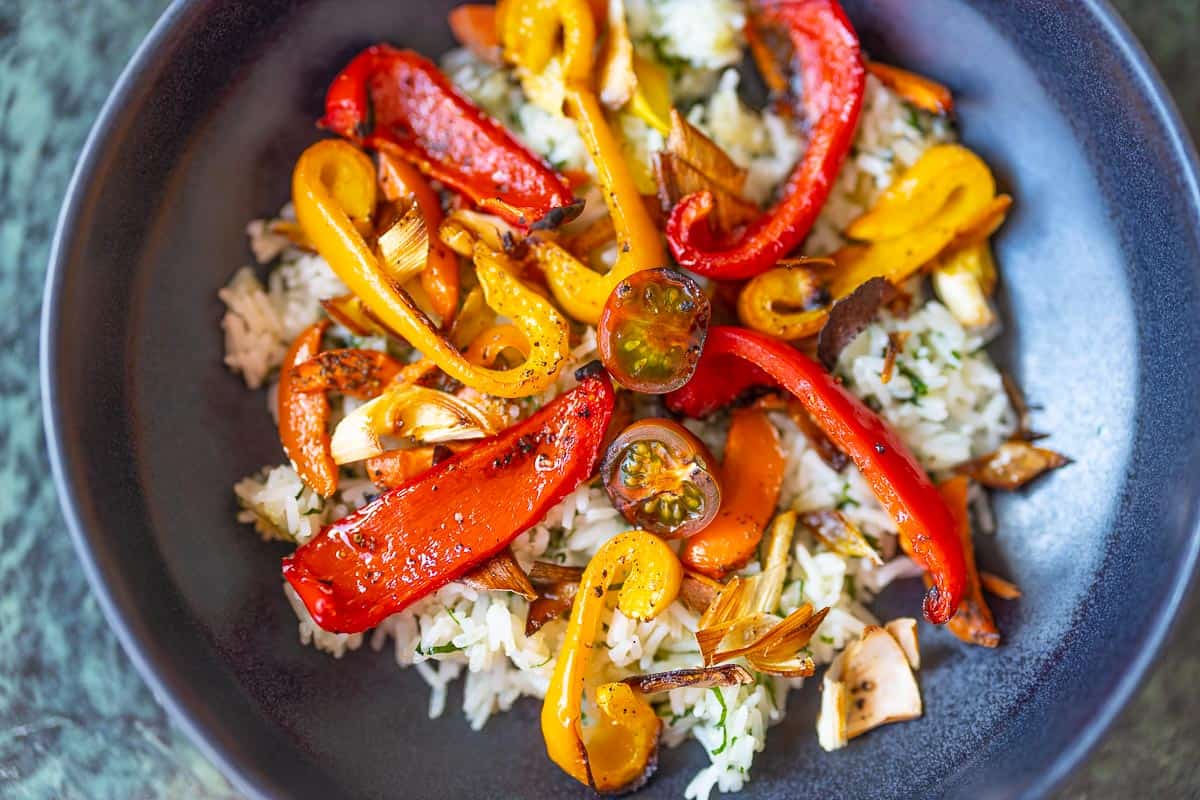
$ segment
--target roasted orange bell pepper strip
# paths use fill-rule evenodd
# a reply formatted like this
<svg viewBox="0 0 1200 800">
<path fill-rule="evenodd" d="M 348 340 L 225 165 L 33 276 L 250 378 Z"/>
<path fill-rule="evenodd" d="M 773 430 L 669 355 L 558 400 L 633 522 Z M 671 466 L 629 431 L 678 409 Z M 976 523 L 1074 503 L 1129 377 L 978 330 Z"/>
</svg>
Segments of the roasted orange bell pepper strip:
<svg viewBox="0 0 1200 800">
<path fill-rule="evenodd" d="M 458 309 L 459 297 L 458 257 L 436 235 L 444 216 L 439 198 L 423 175 L 414 167 L 384 150 L 378 155 L 380 184 L 386 198 L 392 202 L 411 194 L 423 218 L 429 239 L 428 261 L 420 276 L 421 285 L 441 320 L 443 329 L 448 329 L 453 322 Z"/>
<path fill-rule="evenodd" d="M 377 486 L 383 489 L 390 489 L 400 485 L 429 469 L 433 466 L 434 446 L 426 446 L 416 448 L 391 450 L 366 460 L 365 465 L 368 478 Z"/>
<path fill-rule="evenodd" d="M 947 87 L 921 75 L 893 66 L 872 61 L 867 63 L 867 70 L 888 88 L 895 92 L 914 106 L 934 114 L 944 115 L 952 113 L 954 109 L 953 95 Z"/>
<path fill-rule="evenodd" d="M 401 372 L 403 364 L 382 351 L 360 349 L 336 349 L 322 352 L 310 359 L 295 366 L 292 372 L 293 389 L 300 392 L 317 392 L 334 391 L 363 399 L 369 399 L 378 395 L 389 382 Z"/>
<path fill-rule="evenodd" d="M 606 275 L 594 272 L 557 244 L 545 243 L 534 246 L 534 254 L 559 305 L 573 318 L 594 325 L 598 320 L 606 299 L 618 283 L 635 271 L 666 265 L 666 254 L 659 231 L 651 218 L 626 161 L 619 139 L 614 135 L 591 84 L 594 66 L 593 49 L 596 39 L 595 23 L 586 0 L 510 0 L 501 35 L 507 58 L 523 70 L 539 74 L 556 54 L 561 59 L 567 115 L 573 119 L 596 169 L 598 183 L 615 227 L 618 253 L 614 266 Z"/>
<path fill-rule="evenodd" d="M 968 493 L 970 482 L 966 476 L 956 476 L 938 485 L 938 490 L 954 517 L 962 543 L 966 569 L 966 590 L 957 611 L 947 626 L 956 637 L 965 642 L 991 648 L 1000 645 L 1001 635 L 985 598 L 981 578 L 977 567 L 968 511 Z"/>
<path fill-rule="evenodd" d="M 475 267 L 487 304 L 497 313 L 507 317 L 524 333 L 532 345 L 527 360 L 520 366 L 504 370 L 482 368 L 469 363 L 458 349 L 440 335 L 408 295 L 394 285 L 355 226 L 354 219 L 369 219 L 375 207 L 375 169 L 369 158 L 351 144 L 338 140 L 324 140 L 309 147 L 300 157 L 293 174 L 293 199 L 298 219 L 318 251 L 347 286 L 382 324 L 400 335 L 454 379 L 482 393 L 505 397 L 522 397 L 541 392 L 554 382 L 567 360 L 569 349 L 567 323 L 548 301 L 525 287 L 515 276 L 516 266 L 502 254 L 477 244 Z"/>
<path fill-rule="evenodd" d="M 322 497 L 329 497 L 337 491 L 338 473 L 330 448 L 330 436 L 327 428 L 330 412 L 329 402 L 323 392 L 305 392 L 298 387 L 296 376 L 297 368 L 317 355 L 320 351 L 321 339 L 330 323 L 324 320 L 307 327 L 292 344 L 282 363 L 278 388 L 278 415 L 280 436 L 283 447 L 297 473 L 306 484 Z"/>
<path fill-rule="evenodd" d="M 451 10 L 448 16 L 448 23 L 456 40 L 478 58 L 493 63 L 499 63 L 500 51 L 497 33 L 496 5 L 469 3 L 458 6 Z"/>
<path fill-rule="evenodd" d="M 671 409 L 689 415 L 727 403 L 748 386 L 765 382 L 784 389 L 797 398 L 822 432 L 854 462 L 897 527 L 901 540 L 911 549 L 913 559 L 934 579 L 924 601 L 924 615 L 935 624 L 947 623 L 958 608 L 966 587 L 966 568 L 957 526 L 946 504 L 899 436 L 818 364 L 787 343 L 740 327 L 717 326 L 710 328 L 702 358 L 690 382 L 666 400 Z M 754 369 L 736 368 L 737 361 L 747 361 Z"/>
<path fill-rule="evenodd" d="M 830 266 L 816 266 L 807 275 L 802 268 L 780 267 L 759 275 L 746 284 L 739 299 L 739 311 L 745 326 L 781 339 L 796 339 L 818 334 L 828 316 L 829 306 L 872 278 L 882 277 L 897 285 L 934 262 L 939 255 L 983 223 L 994 223 L 1011 201 L 1005 196 L 996 196 L 994 177 L 985 162 L 962 145 L 939 145 L 931 148 L 884 192 L 873 208 L 847 228 L 847 237 L 860 242 L 834 252 Z M 795 310 L 774 308 L 774 300 L 795 302 L 780 289 L 781 282 L 803 287 L 823 286 L 825 302 Z"/>
<path fill-rule="evenodd" d="M 786 461 L 777 431 L 763 410 L 749 408 L 733 412 L 727 435 L 724 459 L 722 466 L 722 502 L 717 515 L 707 527 L 684 541 L 680 554 L 681 561 L 689 569 L 721 581 L 731 572 L 744 566 L 754 556 L 765 529 L 777 506 L 785 470 Z"/>
<path fill-rule="evenodd" d="M 639 620 L 650 619 L 665 611 L 678 595 L 684 571 L 667 543 L 645 531 L 636 530 L 617 535 L 602 546 L 589 563 L 580 582 L 565 636 L 541 712 L 541 726 L 549 757 L 572 777 L 604 794 L 634 789 L 652 770 L 661 724 L 652 707 L 641 694 L 622 682 L 601 685 L 593 698 L 600 715 L 596 724 L 584 730 L 581 717 L 585 681 L 609 590 L 620 584 L 617 606 L 626 616 Z"/>
</svg>

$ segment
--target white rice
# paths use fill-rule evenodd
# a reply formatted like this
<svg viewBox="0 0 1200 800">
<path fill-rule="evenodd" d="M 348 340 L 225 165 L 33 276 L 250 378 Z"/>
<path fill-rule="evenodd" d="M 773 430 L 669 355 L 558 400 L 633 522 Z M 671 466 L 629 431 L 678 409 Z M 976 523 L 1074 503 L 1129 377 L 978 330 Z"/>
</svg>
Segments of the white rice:
<svg viewBox="0 0 1200 800">
<path fill-rule="evenodd" d="M 836 367 L 849 388 L 879 410 L 929 470 L 938 471 L 991 450 L 1012 431 L 1015 420 L 982 336 L 963 329 L 941 305 L 930 300 L 905 319 L 885 315 L 846 349 Z M 448 683 L 465 675 L 463 713 L 475 729 L 522 697 L 543 697 L 566 624 L 554 621 L 530 637 L 523 634 L 527 605 L 520 597 L 482 592 L 454 582 L 379 624 L 368 636 L 374 650 L 389 649 L 399 666 L 413 666 L 431 687 L 430 717 L 444 713 Z M 721 70 L 741 60 L 743 6 L 735 0 L 627 0 L 631 29 L 641 51 L 670 57 L 678 103 L 689 84 L 710 86 L 711 96 L 692 107 L 689 116 L 750 172 L 749 190 L 764 201 L 791 170 L 804 145 L 776 116 L 747 109 L 737 97 L 737 72 Z M 278 262 L 264 285 L 249 267 L 238 271 L 220 296 L 225 305 L 226 362 L 252 389 L 268 385 L 294 335 L 321 316 L 319 300 L 347 291 L 320 258 L 279 242 L 261 220 L 248 228 L 258 260 Z M 711 763 L 691 780 L 684 796 L 698 799 L 743 788 L 769 727 L 783 718 L 787 691 L 802 682 L 760 676 L 753 685 L 716 690 L 680 689 L 658 700 L 668 746 L 693 738 L 705 748 Z M 933 143 L 954 139 L 946 123 L 913 110 L 871 78 L 855 147 L 805 248 L 823 254 L 844 244 L 840 232 Z M 798 532 L 779 611 L 784 614 L 806 602 L 832 608 L 809 648 L 816 663 L 825 664 L 875 620 L 863 604 L 892 580 L 919 575 L 914 563 L 899 555 L 881 567 L 830 552 L 804 532 Z M 305 486 L 290 466 L 279 464 L 238 482 L 234 491 L 242 507 L 238 520 L 254 525 L 263 537 L 304 543 L 332 521 L 363 505 L 376 491 L 360 472 L 342 479 L 339 494 L 324 502 Z M 571 122 L 526 103 L 514 76 L 457 50 L 442 61 L 447 72 L 473 99 L 512 129 L 526 144 L 560 168 L 591 169 L 589 160 Z M 825 464 L 805 437 L 782 415 L 771 415 L 781 434 L 787 467 L 780 507 L 804 510 L 837 507 L 892 555 L 895 527 L 852 465 L 839 474 Z M 595 675 L 605 680 L 699 664 L 694 615 L 678 602 L 656 620 L 639 623 L 611 611 Z M 512 545 L 518 559 L 526 567 L 539 558 L 583 566 L 603 543 L 628 527 L 598 485 L 585 484 L 574 491 Z M 286 584 L 287 600 L 298 615 L 300 640 L 338 657 L 361 646 L 364 635 L 338 635 L 321 630 Z M 661 136 L 623 116 L 618 123 L 641 159 L 662 145 Z M 890 384 L 880 380 L 888 332 L 909 333 Z M 719 453 L 725 432 L 723 416 L 689 425 Z M 576 365 L 595 358 L 595 334 L 589 329 L 571 356 Z M 569 367 L 542 403 L 575 383 Z"/>
</svg>

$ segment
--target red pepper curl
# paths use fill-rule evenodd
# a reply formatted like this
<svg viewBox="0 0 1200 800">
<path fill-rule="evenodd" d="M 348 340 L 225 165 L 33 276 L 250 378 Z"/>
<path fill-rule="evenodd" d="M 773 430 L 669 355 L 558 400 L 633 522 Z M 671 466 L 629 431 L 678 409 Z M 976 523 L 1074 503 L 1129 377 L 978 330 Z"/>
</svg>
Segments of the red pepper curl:
<svg viewBox="0 0 1200 800">
<path fill-rule="evenodd" d="M 700 366 L 690 382 L 666 400 L 673 410 L 691 415 L 707 414 L 754 384 L 770 383 L 793 394 L 827 437 L 856 464 L 884 509 L 893 520 L 907 549 L 933 582 L 922 606 L 927 619 L 938 625 L 954 617 L 967 586 L 966 565 L 956 520 L 931 480 L 893 430 L 814 361 L 786 343 L 760 333 L 736 327 L 720 326 L 710 329 Z M 738 361 L 754 367 L 737 366 Z"/>
<path fill-rule="evenodd" d="M 583 206 L 574 198 L 568 181 L 522 145 L 511 134 L 460 93 L 432 61 L 415 52 L 380 44 L 368 48 L 354 58 L 332 82 L 326 95 L 326 112 L 320 125 L 364 147 L 395 153 L 412 163 L 430 177 L 459 192 L 484 209 L 522 227 L 554 227 L 575 217 Z"/>
<path fill-rule="evenodd" d="M 761 0 L 759 22 L 783 28 L 789 36 L 801 74 L 805 112 L 812 122 L 807 150 L 789 178 L 781 199 L 771 210 L 749 224 L 733 241 L 721 241 L 708 221 L 715 204 L 710 192 L 701 192 L 683 197 L 670 214 L 666 231 L 671 251 L 679 265 L 706 276 L 723 280 L 750 278 L 776 265 L 779 260 L 797 248 L 806 237 L 827 198 L 855 136 L 865 88 L 866 73 L 856 33 L 837 0 Z"/>
</svg>

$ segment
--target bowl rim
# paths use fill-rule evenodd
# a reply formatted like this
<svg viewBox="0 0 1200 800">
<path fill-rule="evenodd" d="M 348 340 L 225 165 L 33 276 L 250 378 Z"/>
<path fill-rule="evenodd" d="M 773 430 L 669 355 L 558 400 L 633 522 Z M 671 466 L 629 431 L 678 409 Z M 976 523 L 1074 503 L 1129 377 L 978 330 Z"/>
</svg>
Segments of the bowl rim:
<svg viewBox="0 0 1200 800">
<path fill-rule="evenodd" d="M 44 432 L 57 497 L 79 560 L 110 628 L 159 705 L 239 792 L 254 798 L 271 798 L 274 780 L 236 753 L 229 740 L 200 722 L 204 699 L 191 685 L 182 684 L 148 630 L 135 623 L 140 610 L 110 585 L 104 561 L 104 537 L 83 525 L 77 498 L 80 491 L 67 470 L 71 455 L 61 429 L 61 397 L 53 363 L 60 346 L 57 327 L 69 254 L 75 249 L 83 198 L 101 170 L 119 120 L 142 93 L 141 76 L 155 72 L 166 59 L 164 47 L 187 24 L 203 0 L 172 0 L 136 49 L 110 91 L 82 147 L 60 209 L 48 261 L 40 326 L 39 370 Z M 1193 518 L 1185 555 L 1176 565 L 1169 594 L 1149 627 L 1143 633 L 1142 643 L 1108 696 L 1100 702 L 1078 734 L 1024 790 L 1023 797 L 1042 797 L 1059 786 L 1096 746 L 1159 658 L 1191 587 L 1200 554 L 1200 519 Z M 1167 135 L 1167 144 L 1182 169 L 1180 176 L 1200 219 L 1200 158 L 1174 100 L 1144 48 L 1108 0 L 1079 0 L 1079 9 L 1091 15 L 1117 53 Z"/>
</svg>

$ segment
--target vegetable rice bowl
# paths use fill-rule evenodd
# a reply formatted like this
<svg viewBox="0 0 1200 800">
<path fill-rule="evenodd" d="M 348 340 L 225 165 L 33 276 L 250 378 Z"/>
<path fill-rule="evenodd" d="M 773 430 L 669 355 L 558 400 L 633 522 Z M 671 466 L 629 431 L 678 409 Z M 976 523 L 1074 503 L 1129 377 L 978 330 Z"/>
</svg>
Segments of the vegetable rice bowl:
<svg viewBox="0 0 1200 800">
<path fill-rule="evenodd" d="M 281 589 L 298 619 L 299 640 L 337 658 L 366 644 L 417 670 L 430 687 L 429 716 L 444 714 L 449 683 L 463 679 L 463 712 L 475 730 L 525 696 L 543 700 L 541 725 L 548 755 L 571 777 L 603 793 L 637 789 L 655 770 L 657 747 L 697 740 L 711 762 L 688 783 L 688 799 L 743 789 L 792 688 L 819 679 L 822 706 L 813 731 L 824 749 L 922 714 L 918 617 L 947 627 L 967 647 L 1003 644 L 988 604 L 1018 600 L 1018 586 L 976 568 L 972 536 L 994 533 L 987 490 L 1016 490 L 1068 459 L 1036 444 L 1024 400 L 986 351 L 1003 325 L 992 300 L 999 275 L 989 242 L 1013 202 L 958 136 L 950 91 L 928 78 L 869 60 L 836 0 L 507 0 L 455 8 L 448 22 L 461 46 L 434 62 L 415 52 L 378 44 L 355 57 L 328 87 L 323 137 L 297 159 L 289 201 L 276 216 L 246 225 L 255 264 L 237 269 L 221 293 L 226 365 L 264 399 L 280 431 L 281 458 L 234 484 L 239 520 L 286 551 Z M 871 601 L 894 580 L 924 580 L 929 591 L 908 618 L 878 619 Z"/>
</svg>

